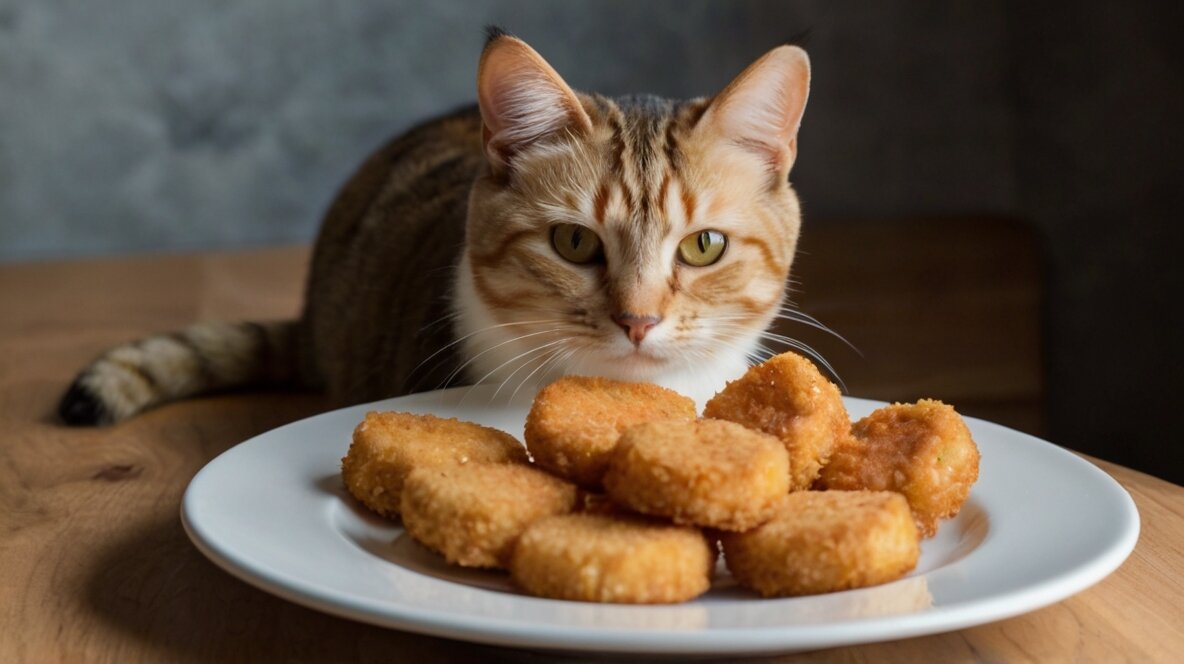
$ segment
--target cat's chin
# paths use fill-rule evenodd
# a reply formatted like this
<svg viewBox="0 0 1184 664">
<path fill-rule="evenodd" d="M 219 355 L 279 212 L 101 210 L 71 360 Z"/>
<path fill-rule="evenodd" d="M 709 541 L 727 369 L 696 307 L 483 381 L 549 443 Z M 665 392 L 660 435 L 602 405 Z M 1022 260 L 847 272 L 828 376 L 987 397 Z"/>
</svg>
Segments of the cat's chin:
<svg viewBox="0 0 1184 664">
<path fill-rule="evenodd" d="M 670 369 L 672 365 L 670 358 L 641 350 L 634 350 L 612 355 L 602 361 L 606 364 L 630 367 L 638 371 L 650 371 L 659 372 Z"/>
<path fill-rule="evenodd" d="M 714 354 L 712 361 L 691 364 L 666 360 L 641 353 L 600 357 L 589 355 L 573 360 L 562 372 L 568 374 L 591 375 L 625 381 L 654 383 L 673 390 L 692 398 L 701 409 L 710 398 L 725 386 L 728 381 L 738 379 L 749 367 L 746 353 L 739 349 L 727 349 Z"/>
</svg>

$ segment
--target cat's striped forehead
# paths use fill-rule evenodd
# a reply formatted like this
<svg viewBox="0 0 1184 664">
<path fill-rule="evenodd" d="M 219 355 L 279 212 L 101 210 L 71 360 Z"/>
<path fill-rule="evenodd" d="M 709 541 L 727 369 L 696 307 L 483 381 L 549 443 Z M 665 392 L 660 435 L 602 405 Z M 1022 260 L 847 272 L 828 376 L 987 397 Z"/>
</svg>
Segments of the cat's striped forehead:
<svg viewBox="0 0 1184 664">
<path fill-rule="evenodd" d="M 585 107 L 593 124 L 593 136 L 599 138 L 599 166 L 595 183 L 585 183 L 580 188 L 590 194 L 590 219 L 600 226 L 613 226 L 612 221 L 631 223 L 631 235 L 645 228 L 653 234 L 668 234 L 690 224 L 698 201 L 682 170 L 686 160 L 682 147 L 683 142 L 702 114 L 707 102 L 700 100 L 679 102 L 651 95 L 636 95 L 616 98 L 585 96 Z"/>
</svg>

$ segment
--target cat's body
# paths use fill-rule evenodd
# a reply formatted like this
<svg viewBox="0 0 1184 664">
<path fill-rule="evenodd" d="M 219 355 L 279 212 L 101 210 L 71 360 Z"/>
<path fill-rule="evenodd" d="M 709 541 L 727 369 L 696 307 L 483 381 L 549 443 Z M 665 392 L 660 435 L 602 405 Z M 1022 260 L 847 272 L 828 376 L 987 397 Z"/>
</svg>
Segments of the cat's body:
<svg viewBox="0 0 1184 664">
<path fill-rule="evenodd" d="M 808 82 L 805 54 L 792 46 L 772 50 L 716 98 L 677 102 L 646 96 L 612 99 L 572 92 L 534 51 L 514 38 L 495 33 L 483 56 L 478 85 L 479 105 L 413 128 L 370 157 L 341 190 L 326 217 L 313 256 L 304 311 L 299 322 L 204 324 L 120 346 L 108 352 L 80 374 L 61 404 L 61 416 L 71 423 L 115 421 L 162 402 L 213 390 L 247 385 L 292 384 L 324 388 L 340 403 L 353 403 L 462 383 L 496 383 L 508 394 L 572 372 L 660 383 L 702 400 L 746 368 L 764 331 L 779 312 L 801 222 L 797 199 L 787 180 Z"/>
<path fill-rule="evenodd" d="M 459 363 L 459 348 L 455 345 L 449 293 L 464 244 L 464 230 L 470 187 L 486 165 L 481 147 L 481 118 L 476 106 L 424 124 L 400 136 L 369 158 L 339 193 L 322 226 L 313 257 L 300 333 L 304 376 L 309 384 L 325 386 L 338 402 L 350 403 L 442 387 Z"/>
</svg>

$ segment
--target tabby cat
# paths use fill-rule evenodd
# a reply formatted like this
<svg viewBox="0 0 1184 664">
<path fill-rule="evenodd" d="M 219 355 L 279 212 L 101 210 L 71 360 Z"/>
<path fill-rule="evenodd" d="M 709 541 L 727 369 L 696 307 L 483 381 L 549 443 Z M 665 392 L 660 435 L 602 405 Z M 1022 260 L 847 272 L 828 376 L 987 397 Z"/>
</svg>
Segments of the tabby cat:
<svg viewBox="0 0 1184 664">
<path fill-rule="evenodd" d="M 808 56 L 795 46 L 778 46 L 751 65 L 714 98 L 674 101 L 646 95 L 614 98 L 576 92 L 526 42 L 494 30 L 481 56 L 477 85 L 478 105 L 429 122 L 399 136 L 368 159 L 347 183 L 328 212 L 314 250 L 303 315 L 293 322 L 200 323 L 174 333 L 153 336 L 110 349 L 80 373 L 60 403 L 60 416 L 70 424 L 114 422 L 161 403 L 205 392 L 246 386 L 287 385 L 325 389 L 339 403 L 354 403 L 461 383 L 493 383 L 509 394 L 570 373 L 655 382 L 692 396 L 700 403 L 758 358 L 766 329 L 780 313 L 800 226 L 799 202 L 788 180 L 809 85 Z"/>
</svg>

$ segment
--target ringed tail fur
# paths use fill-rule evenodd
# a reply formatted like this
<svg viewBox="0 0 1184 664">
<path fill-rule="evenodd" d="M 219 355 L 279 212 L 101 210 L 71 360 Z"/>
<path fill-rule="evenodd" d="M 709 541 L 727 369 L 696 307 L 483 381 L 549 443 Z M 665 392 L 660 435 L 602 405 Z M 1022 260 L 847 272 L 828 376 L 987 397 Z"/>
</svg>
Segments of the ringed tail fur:
<svg viewBox="0 0 1184 664">
<path fill-rule="evenodd" d="M 270 322 L 204 322 L 191 325 L 180 331 L 153 335 L 108 349 L 78 374 L 60 401 L 57 413 L 65 423 L 78 426 L 115 423 L 157 405 L 201 394 L 246 387 L 289 386 L 299 384 L 298 321 Z"/>
</svg>

